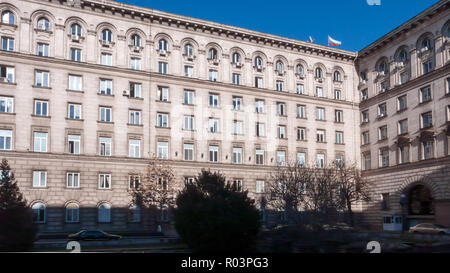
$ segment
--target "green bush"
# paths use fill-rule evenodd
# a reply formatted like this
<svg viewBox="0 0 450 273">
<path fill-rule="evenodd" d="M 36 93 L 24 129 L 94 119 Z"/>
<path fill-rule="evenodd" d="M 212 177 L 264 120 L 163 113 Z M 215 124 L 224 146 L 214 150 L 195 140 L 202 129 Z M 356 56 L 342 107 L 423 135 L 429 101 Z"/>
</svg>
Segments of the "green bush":
<svg viewBox="0 0 450 273">
<path fill-rule="evenodd" d="M 196 251 L 200 252 L 219 253 L 242 252 L 247 251 L 257 236 L 260 226 L 260 217 L 259 212 L 254 205 L 254 201 L 247 196 L 247 192 L 236 192 L 234 186 L 225 182 L 225 177 L 219 173 L 212 173 L 203 169 L 192 184 L 187 184 L 184 190 L 179 194 L 176 202 L 177 206 L 174 212 L 175 222 L 175 228 L 183 241 Z"/>
</svg>

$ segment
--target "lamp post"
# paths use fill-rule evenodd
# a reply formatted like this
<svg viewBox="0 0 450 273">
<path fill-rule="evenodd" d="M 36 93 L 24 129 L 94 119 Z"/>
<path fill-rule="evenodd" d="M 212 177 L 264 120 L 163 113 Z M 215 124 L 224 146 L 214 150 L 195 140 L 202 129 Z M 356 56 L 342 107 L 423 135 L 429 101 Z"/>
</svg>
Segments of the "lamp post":
<svg viewBox="0 0 450 273">
<path fill-rule="evenodd" d="M 405 206 L 407 202 L 405 194 L 401 194 L 400 198 L 400 202 L 402 214 L 402 234 L 406 229 L 406 219 Z"/>
</svg>

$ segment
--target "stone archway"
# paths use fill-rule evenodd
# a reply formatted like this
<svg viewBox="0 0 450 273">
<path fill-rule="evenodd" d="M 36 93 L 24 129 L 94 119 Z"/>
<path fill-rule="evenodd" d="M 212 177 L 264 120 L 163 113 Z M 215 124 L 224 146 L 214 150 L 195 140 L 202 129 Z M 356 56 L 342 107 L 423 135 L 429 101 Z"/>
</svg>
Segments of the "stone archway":
<svg viewBox="0 0 450 273">
<path fill-rule="evenodd" d="M 408 200 L 408 211 L 409 215 L 434 215 L 434 199 L 430 189 L 429 190 L 428 186 L 420 183 L 416 183 L 416 184 L 409 188 L 409 191 L 407 196 Z"/>
</svg>

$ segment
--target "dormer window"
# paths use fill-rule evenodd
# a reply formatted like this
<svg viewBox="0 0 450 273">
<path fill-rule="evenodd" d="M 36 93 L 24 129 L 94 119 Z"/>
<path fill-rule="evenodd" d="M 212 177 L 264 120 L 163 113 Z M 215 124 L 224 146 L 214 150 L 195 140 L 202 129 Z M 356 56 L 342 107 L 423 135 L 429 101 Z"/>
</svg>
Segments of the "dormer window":
<svg viewBox="0 0 450 273">
<path fill-rule="evenodd" d="M 208 58 L 212 60 L 217 60 L 218 58 L 218 54 L 216 49 L 215 48 L 211 48 L 208 53 Z"/>
<path fill-rule="evenodd" d="M 47 31 L 51 30 L 50 29 L 50 24 L 47 18 L 43 17 L 42 17 L 38 20 L 37 25 L 37 29 Z"/>
<path fill-rule="evenodd" d="M 342 81 L 340 72 L 339 71 L 335 71 L 333 76 L 333 80 L 336 82 L 340 82 Z"/>
<path fill-rule="evenodd" d="M 283 73 L 284 71 L 284 66 L 283 62 L 279 61 L 277 61 L 276 65 L 276 69 L 278 73 Z"/>
<path fill-rule="evenodd" d="M 160 39 L 158 45 L 158 49 L 163 52 L 166 52 L 168 49 L 168 44 L 166 40 L 164 39 Z"/>
<path fill-rule="evenodd" d="M 76 24 L 72 24 L 71 29 L 71 35 L 74 37 L 81 37 L 82 35 L 82 29 L 80 25 L 75 23 Z"/>
<path fill-rule="evenodd" d="M 141 45 L 141 37 L 139 35 L 135 34 L 134 33 L 131 37 L 130 41 L 130 45 L 137 47 L 140 47 Z"/>
<path fill-rule="evenodd" d="M 10 11 L 4 11 L 2 14 L 1 21 L 2 23 L 7 24 L 14 25 L 15 23 L 15 18 L 14 14 Z"/>
<path fill-rule="evenodd" d="M 241 60 L 241 57 L 239 53 L 235 52 L 234 54 L 233 52 L 232 59 L 233 64 L 240 64 Z"/>
<path fill-rule="evenodd" d="M 316 68 L 315 71 L 315 77 L 319 79 L 321 79 L 323 77 L 323 73 L 321 68 Z"/>
<path fill-rule="evenodd" d="M 299 76 L 303 76 L 304 72 L 304 70 L 303 66 L 299 64 L 300 65 L 297 65 L 296 69 L 297 73 Z"/>
<path fill-rule="evenodd" d="M 188 57 L 193 57 L 194 55 L 194 50 L 192 45 L 190 44 L 186 44 L 184 47 L 184 54 Z"/>
<path fill-rule="evenodd" d="M 103 43 L 108 44 L 112 42 L 112 32 L 108 29 L 104 29 L 102 32 L 102 39 Z"/>
</svg>

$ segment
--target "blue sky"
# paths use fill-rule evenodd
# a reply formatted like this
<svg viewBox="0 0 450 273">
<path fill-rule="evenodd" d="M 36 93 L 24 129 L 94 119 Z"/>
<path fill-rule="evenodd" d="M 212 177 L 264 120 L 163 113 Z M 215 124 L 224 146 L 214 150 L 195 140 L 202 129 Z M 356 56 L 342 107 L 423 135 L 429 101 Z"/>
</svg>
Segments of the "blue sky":
<svg viewBox="0 0 450 273">
<path fill-rule="evenodd" d="M 417 14 L 437 2 L 439 0 L 381 0 L 381 5 L 368 5 L 366 0 L 278 0 L 274 1 L 240 0 L 215 1 L 210 0 L 119 0 L 123 2 L 174 13 L 213 21 L 302 40 L 307 40 L 309 35 L 315 38 L 317 43 L 326 45 L 328 35 L 342 42 L 341 49 L 354 50 L 359 50 L 363 48 Z"/>
</svg>

